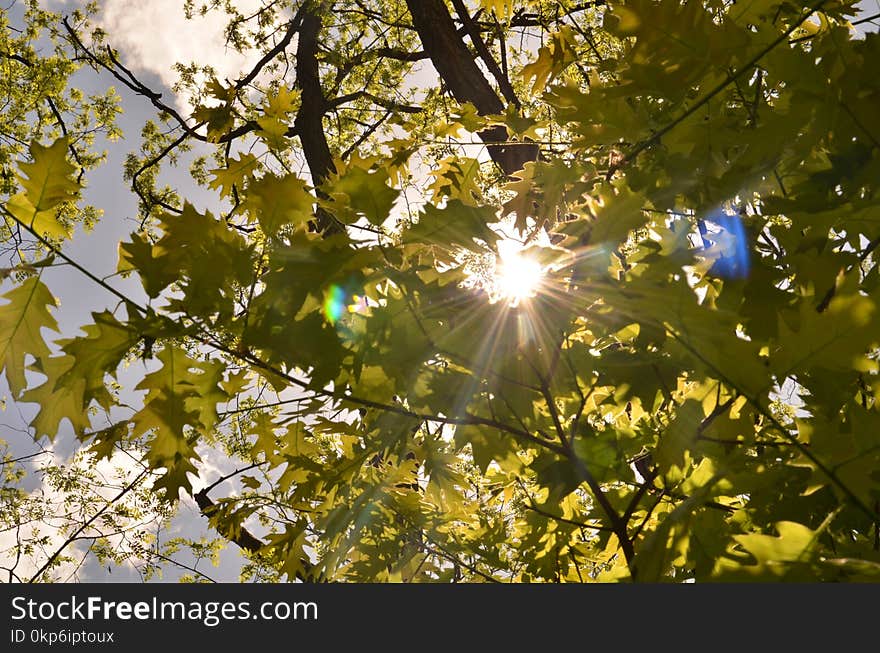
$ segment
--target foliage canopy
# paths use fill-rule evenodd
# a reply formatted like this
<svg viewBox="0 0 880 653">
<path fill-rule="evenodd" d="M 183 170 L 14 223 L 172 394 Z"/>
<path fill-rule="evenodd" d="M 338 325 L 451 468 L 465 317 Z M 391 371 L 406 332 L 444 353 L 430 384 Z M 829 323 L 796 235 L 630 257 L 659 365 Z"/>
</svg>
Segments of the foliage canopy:
<svg viewBox="0 0 880 653">
<path fill-rule="evenodd" d="M 51 440 L 68 427 L 97 460 L 125 451 L 144 467 L 129 489 L 164 507 L 191 496 L 218 536 L 248 552 L 245 578 L 366 581 L 579 581 L 876 580 L 880 577 L 880 313 L 876 247 L 880 241 L 880 37 L 853 32 L 854 2 L 481 0 L 288 1 L 265 3 L 251 16 L 230 7 L 187 5 L 191 12 L 227 11 L 227 42 L 257 63 L 233 81 L 182 61 L 179 93 L 192 103 L 186 112 L 137 80 L 112 47 L 114 34 L 93 29 L 88 11 L 61 18 L 30 7 L 26 34 L 1 23 L 4 108 L 0 111 L 3 238 L 10 260 L 0 316 L 0 359 L 13 400 L 38 404 L 31 434 Z M 82 62 L 140 95 L 159 110 L 125 169 L 139 203 L 141 227 L 118 245 L 120 274 L 141 280 L 142 294 L 125 294 L 67 254 L 74 225 L 98 219 L 77 201 L 90 169 L 101 161 L 87 138 L 98 129 L 113 135 L 114 92 L 87 99 L 64 83 Z M 111 304 L 73 337 L 51 340 L 59 310 L 41 271 L 61 263 L 106 289 Z M 534 289 L 513 300 L 495 278 L 511 239 L 541 273 Z M 20 521 L 27 505 L 8 461 L 3 524 Z M 218 452 L 242 463 L 233 478 L 206 479 L 204 461 Z M 214 194 L 210 207 L 185 199 L 195 183 Z M 56 553 L 34 577 L 50 580 L 64 556 Z M 189 159 L 191 180 L 159 173 Z M 121 385 L 126 367 L 142 371 L 132 388 Z M 58 53 L 48 56 L 33 43 L 51 37 Z M 161 565 L 145 542 L 132 554 Z M 40 93 L 36 80 L 46 76 L 52 91 Z"/>
</svg>

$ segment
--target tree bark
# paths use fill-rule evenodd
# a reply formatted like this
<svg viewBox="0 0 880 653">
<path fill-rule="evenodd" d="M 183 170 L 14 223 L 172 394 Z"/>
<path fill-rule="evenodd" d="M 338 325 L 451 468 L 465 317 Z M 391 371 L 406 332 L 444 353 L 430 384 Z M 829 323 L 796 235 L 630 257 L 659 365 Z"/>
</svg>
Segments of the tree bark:
<svg viewBox="0 0 880 653">
<path fill-rule="evenodd" d="M 318 196 L 324 196 L 318 187 L 336 170 L 324 130 L 323 119 L 329 106 L 322 89 L 317 56 L 318 39 L 322 26 L 322 22 L 319 11 L 313 4 L 308 4 L 305 9 L 299 31 L 296 58 L 296 69 L 297 83 L 301 91 L 301 104 L 294 123 L 294 128 L 300 139 L 306 161 Z M 316 229 L 326 235 L 341 232 L 343 227 L 325 210 L 319 207 L 316 212 Z"/>
<path fill-rule="evenodd" d="M 300 138 L 306 160 L 316 186 L 324 181 L 335 171 L 330 150 L 324 133 L 323 119 L 327 105 L 321 85 L 317 57 L 317 39 L 322 25 L 320 16 L 308 9 L 304 14 L 299 34 L 296 57 L 296 68 L 297 82 L 301 92 L 301 105 L 295 121 L 296 130 Z"/>
<path fill-rule="evenodd" d="M 459 103 L 470 102 L 475 106 L 479 114 L 484 116 L 504 113 L 505 106 L 486 79 L 457 31 L 451 15 L 444 0 L 406 0 L 416 30 L 424 48 L 444 83 Z M 535 144 L 509 145 L 492 145 L 508 140 L 507 129 L 501 125 L 480 131 L 479 136 L 487 145 L 490 156 L 508 176 L 520 170 L 526 162 L 536 160 L 539 151 Z"/>
</svg>

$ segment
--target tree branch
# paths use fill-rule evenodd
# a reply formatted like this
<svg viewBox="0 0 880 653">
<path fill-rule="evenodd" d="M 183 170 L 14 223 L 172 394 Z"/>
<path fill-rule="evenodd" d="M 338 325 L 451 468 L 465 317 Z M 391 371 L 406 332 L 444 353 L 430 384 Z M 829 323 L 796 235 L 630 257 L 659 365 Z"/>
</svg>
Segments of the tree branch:
<svg viewBox="0 0 880 653">
<path fill-rule="evenodd" d="M 406 0 L 413 22 L 424 48 L 443 81 L 459 103 L 471 102 L 481 116 L 502 114 L 504 110 L 504 105 L 486 80 L 458 33 L 448 9 L 442 0 Z M 515 145 L 487 145 L 488 153 L 508 177 L 520 170 L 526 162 L 536 160 L 538 156 L 538 147 L 533 144 Z M 507 140 L 507 129 L 503 126 L 496 126 L 480 131 L 479 136 L 485 142 L 502 142 Z"/>
<path fill-rule="evenodd" d="M 242 526 L 234 532 L 230 529 L 222 530 L 217 526 L 218 533 L 242 549 L 251 553 L 256 553 L 268 545 L 252 534 L 249 530 Z M 213 485 L 193 495 L 194 499 L 203 515 L 209 519 L 215 514 L 218 509 L 216 503 L 206 494 Z M 313 582 L 312 574 L 314 566 L 309 559 L 301 558 L 300 563 L 304 571 L 298 571 L 296 575 L 297 579 L 303 582 Z"/>
<path fill-rule="evenodd" d="M 293 18 L 288 22 L 286 31 L 282 39 L 261 58 L 248 74 L 236 81 L 235 87 L 238 91 L 243 88 L 257 77 L 266 65 L 268 65 L 273 59 L 284 51 L 290 44 L 294 36 L 302 23 L 303 15 L 305 6 L 305 2 L 297 11 Z"/>
<path fill-rule="evenodd" d="M 520 102 L 508 78 L 502 71 L 488 49 L 475 22 L 472 18 L 463 0 L 452 0 L 453 5 L 480 57 L 497 82 L 502 93 L 507 101 L 519 108 Z"/>
<path fill-rule="evenodd" d="M 107 50 L 109 59 L 113 65 L 109 65 L 98 57 L 85 46 L 65 16 L 61 21 L 77 48 L 82 51 L 95 67 L 101 68 L 107 71 L 115 78 L 133 92 L 149 99 L 152 105 L 160 111 L 172 117 L 191 137 L 206 143 L 207 138 L 195 131 L 196 127 L 190 126 L 184 118 L 172 107 L 161 101 L 162 94 L 154 91 L 143 84 L 124 66 L 120 63 L 108 45 Z M 126 76 L 121 75 L 119 70 L 123 71 Z"/>
<path fill-rule="evenodd" d="M 390 111 L 395 111 L 412 114 L 420 113 L 423 109 L 417 106 L 402 104 L 379 97 L 365 90 L 360 90 L 337 97 L 326 103 L 328 108 L 336 108 L 348 102 L 361 98 L 366 98 L 375 104 L 384 108 Z"/>
<path fill-rule="evenodd" d="M 574 449 L 573 442 L 573 433 L 571 439 L 567 438 L 553 397 L 548 383 L 533 366 L 535 373 L 538 377 L 541 384 L 541 391 L 551 416 L 558 437 L 564 449 L 564 455 L 573 466 L 579 477 L 587 484 L 599 505 L 608 518 L 612 530 L 618 538 L 620 545 L 630 569 L 631 576 L 635 579 L 635 573 L 634 560 L 635 554 L 632 543 L 627 534 L 626 523 L 617 512 L 608 499 L 601 485 Z"/>
</svg>

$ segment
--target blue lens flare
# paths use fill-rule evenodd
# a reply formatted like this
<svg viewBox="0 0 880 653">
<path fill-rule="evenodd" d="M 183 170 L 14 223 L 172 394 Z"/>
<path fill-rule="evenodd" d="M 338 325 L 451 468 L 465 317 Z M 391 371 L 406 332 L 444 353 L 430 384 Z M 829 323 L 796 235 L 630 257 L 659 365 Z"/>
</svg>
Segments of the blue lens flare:
<svg viewBox="0 0 880 653">
<path fill-rule="evenodd" d="M 736 214 L 728 214 L 722 211 L 717 211 L 704 218 L 709 233 L 705 237 L 714 244 L 710 249 L 715 258 L 711 269 L 711 273 L 722 278 L 735 279 L 747 278 L 750 270 L 750 245 L 748 236 L 740 216 Z"/>
</svg>

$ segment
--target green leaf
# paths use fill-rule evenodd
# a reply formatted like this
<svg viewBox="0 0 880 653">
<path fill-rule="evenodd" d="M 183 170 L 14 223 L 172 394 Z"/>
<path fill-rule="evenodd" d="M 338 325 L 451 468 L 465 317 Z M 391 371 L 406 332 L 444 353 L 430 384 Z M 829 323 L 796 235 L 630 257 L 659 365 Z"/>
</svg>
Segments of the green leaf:
<svg viewBox="0 0 880 653">
<path fill-rule="evenodd" d="M 151 244 L 141 235 L 133 234 L 130 243 L 121 243 L 119 269 L 137 269 L 145 289 L 152 296 L 158 296 L 166 287 L 176 282 L 181 285 L 184 297 L 171 299 L 169 310 L 207 316 L 215 320 L 218 314 L 231 315 L 234 311 L 235 288 L 253 283 L 253 249 L 235 229 L 213 217 L 211 213 L 199 213 L 190 203 L 185 203 L 180 215 L 164 214 L 159 217 L 159 225 L 163 233 L 155 244 Z"/>
<path fill-rule="evenodd" d="M 52 238 L 64 238 L 69 235 L 67 227 L 57 220 L 58 208 L 63 203 L 75 200 L 79 194 L 80 186 L 72 176 L 76 169 L 67 160 L 66 156 L 68 145 L 66 138 L 60 138 L 47 148 L 34 141 L 30 147 L 32 162 L 24 162 L 19 165 L 22 172 L 19 179 L 24 191 L 13 196 L 6 202 L 6 209 L 14 218 L 40 235 Z"/>
<path fill-rule="evenodd" d="M 321 238 L 314 234 L 298 232 L 290 239 L 290 245 L 274 249 L 269 262 L 269 271 L 264 277 L 265 290 L 256 298 L 251 307 L 251 318 L 243 339 L 248 346 L 265 350 L 270 361 L 299 362 L 305 367 L 312 365 L 326 369 L 328 374 L 340 355 L 335 319 L 348 314 L 347 305 L 353 302 L 353 294 L 363 292 L 363 270 L 377 264 L 377 253 L 367 248 L 355 249 L 344 235 Z M 305 316 L 299 313 L 308 303 L 312 307 Z"/>
<path fill-rule="evenodd" d="M 821 461 L 825 468 L 832 470 L 841 484 L 870 506 L 880 498 L 880 454 L 880 416 L 859 406 L 852 406 L 846 413 L 833 421 L 821 416 L 797 420 L 798 435 L 800 440 L 806 443 L 817 460 Z M 832 481 L 810 461 L 803 458 L 801 464 L 817 470 L 813 481 L 815 485 L 827 485 Z"/>
<path fill-rule="evenodd" d="M 775 524 L 777 536 L 758 533 L 743 534 L 734 536 L 739 545 L 756 561 L 752 565 L 743 559 L 743 564 L 736 565 L 728 558 L 722 558 L 716 566 L 715 575 L 720 580 L 812 580 L 812 574 L 808 565 L 815 559 L 817 540 L 833 518 L 832 513 L 818 529 L 814 530 L 802 524 L 789 521 L 780 521 Z"/>
<path fill-rule="evenodd" d="M 831 370 L 855 370 L 868 371 L 872 367 L 866 356 L 869 349 L 880 341 L 877 329 L 877 308 L 873 299 L 857 294 L 838 294 L 831 301 L 824 312 L 820 313 L 808 302 L 802 302 L 796 324 L 792 326 L 780 319 L 779 334 L 779 345 L 772 350 L 770 358 L 774 370 L 783 378 L 796 372 L 819 368 Z"/>
<path fill-rule="evenodd" d="M 352 223 L 360 217 L 366 218 L 369 223 L 378 226 L 382 225 L 388 218 L 400 191 L 388 185 L 389 176 L 385 170 L 367 170 L 363 165 L 351 164 L 342 172 L 325 183 L 321 188 L 333 201 L 326 204 L 329 211 L 339 219 Z"/>
<path fill-rule="evenodd" d="M 200 122 L 207 122 L 207 135 L 209 142 L 217 142 L 234 124 L 234 117 L 232 111 L 229 106 L 225 105 L 211 107 L 198 107 L 193 113 L 193 117 Z"/>
<path fill-rule="evenodd" d="M 186 423 L 195 427 L 200 427 L 208 433 L 218 420 L 217 405 L 228 400 L 230 396 L 223 388 L 223 375 L 227 365 L 217 359 L 197 360 L 191 357 L 185 350 L 172 346 L 167 346 L 156 357 L 162 364 L 161 368 L 149 374 L 137 385 L 135 389 L 148 391 L 145 401 L 149 403 L 155 399 L 169 396 L 182 397 L 187 414 L 196 418 Z"/>
<path fill-rule="evenodd" d="M 85 413 L 92 400 L 96 400 L 105 410 L 109 410 L 115 401 L 105 387 L 104 378 L 106 374 L 114 375 L 125 355 L 140 339 L 140 334 L 133 333 L 132 329 L 121 323 L 108 311 L 91 314 L 95 323 L 81 327 L 86 336 L 62 340 L 58 342 L 64 352 L 73 359 L 73 363 L 69 368 L 56 382 L 57 386 L 63 387 L 77 380 L 84 384 L 81 410 Z"/>
<path fill-rule="evenodd" d="M 116 445 L 127 438 L 129 430 L 129 424 L 126 420 L 114 423 L 110 426 L 95 432 L 91 443 L 88 450 L 92 452 L 97 456 L 98 460 L 111 458 L 116 451 Z"/>
<path fill-rule="evenodd" d="M 280 177 L 271 174 L 267 174 L 250 184 L 248 206 L 255 214 L 264 232 L 270 236 L 276 236 L 286 226 L 303 226 L 313 217 L 313 206 L 315 199 L 306 189 L 305 183 L 295 175 L 290 174 Z"/>
<path fill-rule="evenodd" d="M 262 484 L 261 481 L 254 477 L 246 475 L 243 475 L 241 478 L 242 483 L 246 488 L 256 490 L 260 488 Z"/>
<path fill-rule="evenodd" d="M 428 188 L 431 190 L 435 203 L 439 203 L 444 199 L 455 199 L 472 206 L 477 205 L 482 198 L 482 192 L 479 185 L 480 173 L 480 167 L 478 159 L 450 157 L 439 162 L 438 166 L 428 174 L 435 179 Z"/>
<path fill-rule="evenodd" d="M 606 187 L 600 190 L 598 202 L 588 202 L 592 217 L 592 222 L 589 228 L 590 242 L 595 245 L 605 245 L 613 247 L 626 238 L 631 230 L 642 226 L 649 220 L 644 209 L 649 208 L 649 204 L 645 198 L 639 194 L 633 192 L 623 184 L 617 184 L 616 187 Z"/>
<path fill-rule="evenodd" d="M 218 419 L 216 409 L 217 403 L 229 398 L 218 385 L 222 375 L 219 365 L 211 361 L 197 361 L 177 347 L 167 347 L 157 356 L 163 367 L 146 376 L 136 388 L 148 390 L 143 407 L 131 419 L 134 435 L 148 435 L 147 458 L 152 468 L 164 470 L 153 487 L 164 490 L 165 500 L 176 501 L 181 489 L 191 493 L 192 486 L 187 474 L 197 474 L 196 464 L 200 459 L 194 447 L 198 434 L 211 435 Z"/>
<path fill-rule="evenodd" d="M 286 120 L 273 116 L 261 116 L 256 121 L 259 126 L 258 134 L 260 137 L 272 151 L 281 151 L 287 148 L 289 144 L 287 134 L 289 126 Z"/>
<path fill-rule="evenodd" d="M 300 93 L 297 89 L 292 90 L 284 85 L 280 85 L 274 93 L 268 95 L 264 108 L 266 114 L 274 116 L 284 116 L 296 110 L 300 103 Z"/>
<path fill-rule="evenodd" d="M 250 153 L 243 153 L 237 157 L 229 158 L 226 167 L 214 169 L 210 171 L 215 177 L 209 184 L 209 188 L 219 190 L 221 197 L 230 197 L 235 187 L 240 191 L 244 189 L 245 181 L 252 175 L 259 165 L 258 159 Z"/>
<path fill-rule="evenodd" d="M 525 82 L 531 81 L 531 94 L 536 94 L 544 90 L 547 85 L 564 71 L 564 69 L 577 60 L 576 38 L 574 30 L 568 26 L 562 26 L 559 31 L 549 36 L 549 44 L 539 48 L 538 56 L 536 60 L 522 68 L 522 77 Z"/>
<path fill-rule="evenodd" d="M 71 177 L 77 170 L 67 159 L 68 141 L 65 136 L 53 142 L 50 146 L 46 147 L 35 141 L 30 146 L 32 161 L 18 164 L 22 174 L 19 178 L 27 200 L 36 211 L 41 212 L 52 209 L 65 202 L 75 199 L 79 191 L 79 184 Z"/>
<path fill-rule="evenodd" d="M 45 436 L 52 440 L 58 434 L 61 422 L 65 419 L 69 421 L 76 434 L 81 437 L 86 433 L 90 426 L 89 414 L 83 410 L 83 399 L 86 389 L 85 379 L 75 377 L 62 386 L 56 382 L 75 364 L 72 356 L 54 356 L 39 359 L 32 364 L 29 369 L 46 375 L 47 379 L 44 383 L 28 390 L 21 396 L 21 401 L 39 404 L 39 411 L 29 425 L 34 429 L 34 438 Z"/>
<path fill-rule="evenodd" d="M 50 352 L 40 332 L 44 328 L 57 331 L 59 326 L 48 309 L 57 307 L 57 303 L 47 288 L 38 277 L 31 277 L 20 285 L 14 288 L 2 297 L 9 302 L 0 307 L 0 371 L 5 370 L 7 382 L 14 397 L 19 396 L 27 386 L 25 375 L 25 363 L 29 355 L 41 361 L 49 358 Z"/>
<path fill-rule="evenodd" d="M 271 534 L 265 548 L 271 549 L 281 563 L 280 572 L 287 575 L 288 580 L 292 581 L 303 576 L 306 572 L 304 562 L 309 559 L 305 551 L 306 539 L 305 525 L 297 524 L 288 524 L 284 533 Z"/>
<path fill-rule="evenodd" d="M 715 481 L 713 477 L 678 505 L 668 514 L 662 518 L 658 527 L 649 532 L 639 547 L 635 562 L 637 573 L 637 580 L 641 582 L 654 583 L 671 580 L 669 576 L 671 570 L 685 566 L 689 551 L 692 526 L 697 512 L 704 506 L 706 501 L 711 495 Z"/>
<path fill-rule="evenodd" d="M 479 207 L 468 206 L 457 200 L 452 200 L 442 209 L 427 204 L 419 217 L 419 221 L 404 232 L 403 237 L 405 243 L 419 243 L 438 246 L 445 249 L 452 249 L 459 247 L 481 253 L 486 251 L 486 247 L 494 248 L 496 243 L 501 237 L 488 226 L 497 220 L 495 209 L 489 206 Z"/>
<path fill-rule="evenodd" d="M 682 470 L 686 464 L 685 456 L 687 452 L 693 450 L 697 442 L 697 438 L 700 433 L 701 423 L 705 416 L 700 401 L 689 399 L 677 409 L 675 417 L 661 437 L 654 454 L 654 458 L 662 472 L 675 466 Z"/>
</svg>

